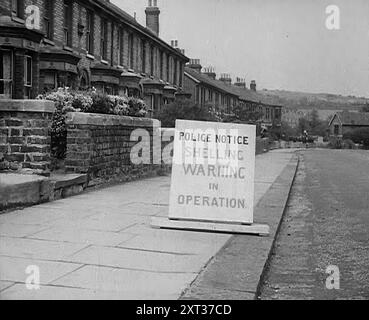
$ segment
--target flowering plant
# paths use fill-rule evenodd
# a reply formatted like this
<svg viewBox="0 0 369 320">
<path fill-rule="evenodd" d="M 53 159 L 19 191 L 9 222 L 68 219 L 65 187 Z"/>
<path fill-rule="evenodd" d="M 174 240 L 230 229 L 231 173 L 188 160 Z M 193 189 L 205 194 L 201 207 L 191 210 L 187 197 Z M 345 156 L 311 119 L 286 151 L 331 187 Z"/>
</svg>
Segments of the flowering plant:
<svg viewBox="0 0 369 320">
<path fill-rule="evenodd" d="M 66 113 L 71 112 L 99 113 L 104 114 L 112 114 L 124 116 L 145 117 L 147 112 L 145 103 L 141 100 L 136 98 L 130 98 L 126 96 L 108 95 L 97 93 L 95 89 L 83 92 L 77 91 L 71 91 L 67 88 L 60 88 L 55 91 L 40 95 L 35 99 L 49 100 L 55 102 L 56 109 L 53 116 L 53 120 L 51 128 L 51 150 L 52 156 L 58 159 L 64 159 L 65 157 L 67 145 L 67 131 L 65 123 Z"/>
</svg>

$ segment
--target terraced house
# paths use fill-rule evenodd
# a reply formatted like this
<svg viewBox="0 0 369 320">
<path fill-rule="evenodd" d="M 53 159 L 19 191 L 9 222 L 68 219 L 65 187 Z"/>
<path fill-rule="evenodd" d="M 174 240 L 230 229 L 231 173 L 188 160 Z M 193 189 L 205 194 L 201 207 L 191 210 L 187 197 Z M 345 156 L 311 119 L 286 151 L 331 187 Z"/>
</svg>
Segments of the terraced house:
<svg viewBox="0 0 369 320">
<path fill-rule="evenodd" d="M 256 91 L 256 83 L 253 79 L 250 84 L 250 88 L 247 88 L 244 79 L 238 78 L 234 84 L 229 74 L 221 74 L 218 80 L 213 68 L 202 68 L 201 64 L 199 59 L 191 59 L 189 64 L 185 67 L 185 72 L 184 89 L 191 94 L 193 101 L 202 106 L 214 106 L 217 110 L 227 114 L 231 114 L 234 107 L 239 105 L 246 110 L 252 112 L 258 112 L 260 116 L 259 122 L 265 127 L 281 126 L 282 109 L 283 107 L 275 97 L 267 96 Z"/>
<path fill-rule="evenodd" d="M 157 0 L 148 0 L 146 11 L 146 27 L 138 23 L 136 19 L 107 0 L 1 0 L 0 5 L 0 98 L 25 99 L 34 98 L 40 93 L 59 87 L 67 86 L 76 89 L 85 89 L 93 87 L 109 94 L 124 94 L 143 98 L 150 109 L 159 110 L 163 104 L 174 100 L 176 93 L 182 92 L 184 67 L 189 60 L 182 51 L 168 44 L 159 38 L 159 20 L 160 10 L 157 5 Z"/>
</svg>

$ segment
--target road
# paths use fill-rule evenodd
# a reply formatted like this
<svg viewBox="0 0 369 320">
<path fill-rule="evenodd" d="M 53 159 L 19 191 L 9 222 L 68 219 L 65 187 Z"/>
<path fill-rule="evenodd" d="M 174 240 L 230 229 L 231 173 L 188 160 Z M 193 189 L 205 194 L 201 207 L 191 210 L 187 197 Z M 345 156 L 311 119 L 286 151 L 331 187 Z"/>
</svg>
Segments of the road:
<svg viewBox="0 0 369 320">
<path fill-rule="evenodd" d="M 265 279 L 261 289 L 260 299 L 369 299 L 369 151 L 347 150 L 330 150 L 307 150 L 301 152 L 300 164 L 287 209 Z M 329 275 L 326 270 L 329 265 L 338 266 L 339 283 L 336 278 L 335 286 L 339 285 L 339 289 L 327 289 L 326 280 Z"/>
</svg>

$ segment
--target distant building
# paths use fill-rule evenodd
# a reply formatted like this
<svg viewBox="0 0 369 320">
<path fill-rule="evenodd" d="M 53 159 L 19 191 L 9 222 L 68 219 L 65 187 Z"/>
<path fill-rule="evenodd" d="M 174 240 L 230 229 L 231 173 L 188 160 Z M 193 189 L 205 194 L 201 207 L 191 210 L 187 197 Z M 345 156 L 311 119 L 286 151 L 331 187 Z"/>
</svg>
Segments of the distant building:
<svg viewBox="0 0 369 320">
<path fill-rule="evenodd" d="M 182 92 L 184 66 L 189 60 L 180 49 L 163 41 L 159 36 L 159 17 L 160 11 L 157 5 L 157 0 L 148 0 L 146 11 L 146 27 L 141 25 L 131 16 L 108 0 L 1 0 L 0 5 L 0 98 L 23 99 L 32 99 L 44 91 L 66 86 L 76 89 L 86 89 L 92 87 L 108 94 L 124 94 L 143 98 L 149 107 L 156 111 L 160 110 L 161 105 L 175 99 L 176 92 Z M 33 4 L 36 4 L 40 14 L 40 23 L 38 28 L 32 29 L 26 27 L 26 21 Z"/>
<path fill-rule="evenodd" d="M 222 74 L 218 80 L 213 68 L 205 68 L 202 73 L 202 67 L 198 59 L 191 59 L 189 64 L 186 66 L 184 76 L 184 91 L 191 94 L 193 101 L 201 106 L 212 105 L 217 110 L 227 114 L 232 114 L 233 108 L 239 105 L 248 111 L 255 112 L 259 112 L 261 116 L 260 121 L 265 127 L 280 126 L 281 122 L 283 106 L 278 102 L 277 98 L 260 94 L 256 90 L 256 84 L 255 80 L 251 81 L 250 89 L 247 88 L 244 79 L 238 78 L 236 82 L 232 85 L 232 80 L 229 74 Z"/>
<path fill-rule="evenodd" d="M 288 108 L 284 108 L 282 114 L 282 121 L 283 121 L 293 128 L 294 128 L 298 127 L 299 121 L 301 118 L 305 118 L 309 115 L 309 111 L 308 110 L 294 109 Z"/>
<path fill-rule="evenodd" d="M 346 133 L 353 130 L 360 128 L 369 128 L 369 113 L 355 112 L 349 112 L 345 111 L 334 114 L 329 123 L 329 130 L 330 136 L 342 137 Z"/>
</svg>

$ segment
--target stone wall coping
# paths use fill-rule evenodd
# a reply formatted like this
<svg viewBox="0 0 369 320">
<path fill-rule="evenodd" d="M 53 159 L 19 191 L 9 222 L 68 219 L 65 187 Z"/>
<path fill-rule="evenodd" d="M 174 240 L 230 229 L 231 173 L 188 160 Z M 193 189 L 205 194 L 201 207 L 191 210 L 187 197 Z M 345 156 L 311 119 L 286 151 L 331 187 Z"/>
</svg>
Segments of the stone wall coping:
<svg viewBox="0 0 369 320">
<path fill-rule="evenodd" d="M 106 126 L 119 126 L 142 127 L 150 127 L 148 128 L 156 127 L 160 127 L 160 121 L 156 119 L 135 117 L 114 115 L 96 114 L 92 113 L 72 112 L 68 112 L 66 119 L 66 124 L 75 125 L 83 125 Z"/>
<path fill-rule="evenodd" d="M 46 100 L 22 100 L 4 99 L 0 99 L 0 112 L 4 111 L 5 112 L 32 112 L 49 113 L 53 113 L 55 110 L 55 106 L 54 102 Z"/>
</svg>

